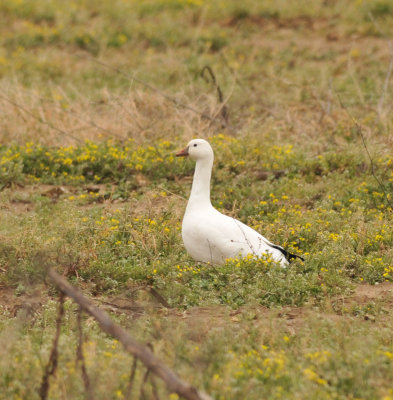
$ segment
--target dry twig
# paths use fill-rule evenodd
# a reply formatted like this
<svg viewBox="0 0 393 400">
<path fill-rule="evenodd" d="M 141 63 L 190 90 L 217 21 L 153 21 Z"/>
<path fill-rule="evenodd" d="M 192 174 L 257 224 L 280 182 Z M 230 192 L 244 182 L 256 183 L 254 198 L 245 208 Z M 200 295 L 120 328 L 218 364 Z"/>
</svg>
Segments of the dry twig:
<svg viewBox="0 0 393 400">
<path fill-rule="evenodd" d="M 140 394 L 139 398 L 143 400 L 146 400 L 145 391 L 145 386 L 147 382 L 150 373 L 150 369 L 147 369 L 145 372 L 141 385 L 140 390 Z"/>
<path fill-rule="evenodd" d="M 82 374 L 83 381 L 85 389 L 86 395 L 87 400 L 93 400 L 94 396 L 90 382 L 89 375 L 88 377 L 83 350 L 83 342 L 84 342 L 82 326 L 82 309 L 79 307 L 77 315 L 78 342 L 77 347 L 77 361 L 80 362 Z"/>
<path fill-rule="evenodd" d="M 58 360 L 58 346 L 61 329 L 61 325 L 64 314 L 64 295 L 62 291 L 60 291 L 59 300 L 58 314 L 56 320 L 56 330 L 53 342 L 52 348 L 48 362 L 45 368 L 39 393 L 41 400 L 46 400 L 48 396 L 49 386 L 49 380 L 51 376 L 55 374 L 57 368 Z"/>
<path fill-rule="evenodd" d="M 138 358 L 134 357 L 132 366 L 130 376 L 129 382 L 124 396 L 125 400 L 130 400 L 131 398 L 136 372 Z"/>
<path fill-rule="evenodd" d="M 53 268 L 49 268 L 48 275 L 54 284 L 65 294 L 70 297 L 80 306 L 82 310 L 93 316 L 98 322 L 102 330 L 108 334 L 116 338 L 124 347 L 128 352 L 140 360 L 151 372 L 159 377 L 164 381 L 169 392 L 178 394 L 188 400 L 212 400 L 210 396 L 204 393 L 199 391 L 188 383 L 183 380 L 174 372 L 155 356 L 149 348 L 139 343 L 122 328 L 111 320 L 108 314 L 98 308 L 94 305 L 76 289 L 71 286 L 68 281 L 59 275 Z"/>
<path fill-rule="evenodd" d="M 148 285 L 139 285 L 141 286 L 134 287 L 131 292 L 131 293 L 135 293 L 141 290 L 145 291 L 149 293 L 160 303 L 165 307 L 168 308 L 172 308 L 163 296 L 155 289 L 152 286 Z M 113 305 L 114 304 L 108 303 L 105 304 Z"/>
<path fill-rule="evenodd" d="M 163 296 L 155 289 L 151 286 L 148 286 L 144 288 L 144 289 L 153 295 L 154 298 L 161 303 L 164 307 L 168 308 L 172 308 Z"/>
</svg>

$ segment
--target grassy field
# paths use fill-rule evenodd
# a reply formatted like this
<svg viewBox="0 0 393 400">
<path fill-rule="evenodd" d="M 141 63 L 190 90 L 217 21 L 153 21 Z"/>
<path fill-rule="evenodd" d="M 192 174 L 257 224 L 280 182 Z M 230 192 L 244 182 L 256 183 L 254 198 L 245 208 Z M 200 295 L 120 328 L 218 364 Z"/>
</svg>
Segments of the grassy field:
<svg viewBox="0 0 393 400">
<path fill-rule="evenodd" d="M 54 336 L 58 295 L 46 279 L 42 264 L 50 263 L 140 341 L 153 344 L 155 354 L 187 381 L 218 399 L 310 399 L 393 400 L 393 154 L 392 74 L 393 62 L 393 3 L 388 0 L 243 1 L 229 0 L 78 0 L 71 2 L 31 0 L 4 0 L 0 5 L 0 399 L 39 399 L 38 393 Z M 194 165 L 190 160 L 176 159 L 174 153 L 196 136 L 210 140 L 215 152 L 211 202 L 221 211 L 250 225 L 273 241 L 306 258 L 284 269 L 263 260 L 232 260 L 220 268 L 195 263 L 186 253 L 181 241 L 181 221 L 190 189 Z M 84 356 L 96 399 L 125 399 L 132 360 L 117 341 L 103 333 L 93 319 L 84 315 Z M 85 399 L 80 363 L 76 361 L 77 307 L 68 299 L 61 338 L 58 371 L 50 381 L 49 399 Z M 152 286 L 171 307 L 163 307 L 147 290 Z M 134 397 L 146 371 L 138 367 Z M 158 383 L 161 398 L 178 399 Z M 146 388 L 145 399 L 155 398 L 151 388 Z"/>
</svg>

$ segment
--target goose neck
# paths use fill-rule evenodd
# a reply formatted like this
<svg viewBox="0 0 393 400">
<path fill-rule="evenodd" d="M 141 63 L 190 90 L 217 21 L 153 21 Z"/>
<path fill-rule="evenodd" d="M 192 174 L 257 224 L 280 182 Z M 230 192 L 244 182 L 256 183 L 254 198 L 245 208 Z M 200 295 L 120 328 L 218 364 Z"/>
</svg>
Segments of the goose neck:
<svg viewBox="0 0 393 400">
<path fill-rule="evenodd" d="M 210 204 L 210 186 L 212 169 L 213 163 L 213 159 L 203 159 L 197 161 L 195 169 L 192 187 L 191 192 L 190 199 L 193 203 L 195 201 L 201 204 Z"/>
</svg>

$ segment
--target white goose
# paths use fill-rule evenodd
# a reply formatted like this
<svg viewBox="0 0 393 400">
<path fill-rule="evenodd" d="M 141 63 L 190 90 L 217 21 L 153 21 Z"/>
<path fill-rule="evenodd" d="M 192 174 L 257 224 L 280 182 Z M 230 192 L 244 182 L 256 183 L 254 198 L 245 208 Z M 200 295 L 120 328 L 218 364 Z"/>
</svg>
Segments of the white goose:
<svg viewBox="0 0 393 400">
<path fill-rule="evenodd" d="M 182 223 L 182 236 L 185 247 L 189 254 L 197 261 L 215 264 L 224 264 L 226 259 L 251 254 L 257 256 L 268 255 L 283 266 L 288 265 L 288 261 L 300 256 L 292 255 L 281 247 L 273 244 L 253 229 L 237 220 L 221 213 L 212 206 L 210 199 L 210 185 L 214 156 L 213 150 L 208 142 L 202 139 L 194 139 L 189 142 L 186 148 L 177 153 L 176 157 L 189 156 L 196 164 L 191 192 Z"/>
</svg>

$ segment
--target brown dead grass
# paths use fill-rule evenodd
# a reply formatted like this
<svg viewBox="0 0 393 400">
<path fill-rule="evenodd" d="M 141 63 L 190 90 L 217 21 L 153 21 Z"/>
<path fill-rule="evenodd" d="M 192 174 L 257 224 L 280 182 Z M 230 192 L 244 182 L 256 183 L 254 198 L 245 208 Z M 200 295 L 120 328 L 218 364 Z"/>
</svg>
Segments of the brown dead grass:
<svg viewBox="0 0 393 400">
<path fill-rule="evenodd" d="M 61 87 L 53 87 L 52 97 L 44 97 L 20 86 L 15 83 L 10 90 L 4 90 L 4 96 L 11 100 L 13 104 L 0 98 L 3 116 L 0 126 L 0 143 L 15 142 L 24 143 L 28 141 L 32 141 L 47 145 L 66 146 L 72 144 L 77 144 L 86 140 L 101 141 L 109 138 L 122 141 L 131 138 L 138 143 L 151 143 L 160 138 L 173 137 L 174 132 L 178 132 L 185 136 L 190 138 L 196 135 L 204 137 L 212 133 L 210 120 L 205 119 L 199 114 L 175 105 L 158 94 L 137 90 L 127 95 L 115 95 L 104 89 L 100 92 L 99 99 L 93 102 L 88 98 L 79 93 L 77 99 L 71 99 Z M 179 95 L 179 102 L 203 113 L 216 114 L 217 102 L 212 95 L 194 100 Z M 206 104 L 210 104 L 209 110 L 205 110 Z"/>
<path fill-rule="evenodd" d="M 2 118 L 0 124 L 0 143 L 35 141 L 50 145 L 66 145 L 78 143 L 74 137 L 98 141 L 109 137 L 122 140 L 132 138 L 138 143 L 154 142 L 158 138 L 174 137 L 174 133 L 187 139 L 197 136 L 207 137 L 220 131 L 238 134 L 247 131 L 268 132 L 274 130 L 277 135 L 291 135 L 291 141 L 304 142 L 310 138 L 315 139 L 335 129 L 338 121 L 352 125 L 352 121 L 340 107 L 338 99 L 325 85 L 305 81 L 300 75 L 294 74 L 294 79 L 285 78 L 267 68 L 262 78 L 275 83 L 275 92 L 266 97 L 263 88 L 242 81 L 242 66 L 235 75 L 225 64 L 218 66 L 217 78 L 221 80 L 226 76 L 229 82 L 239 81 L 233 94 L 230 83 L 224 91 L 224 97 L 229 97 L 228 107 L 231 125 L 229 131 L 222 128 L 219 113 L 220 106 L 214 89 L 199 80 L 190 83 L 181 90 L 158 87 L 159 92 L 147 89 L 137 82 L 129 81 L 130 92 L 120 93 L 104 88 L 94 95 L 94 100 L 73 88 L 50 84 L 49 93 L 41 93 L 36 89 L 26 89 L 19 82 L 7 81 L 0 86 L 2 94 L 21 107 L 0 99 Z M 250 49 L 245 64 L 253 64 L 261 51 L 269 49 L 275 53 L 291 48 L 300 56 L 294 55 L 292 69 L 302 71 L 302 53 L 319 55 L 330 52 L 335 55 L 323 62 L 307 60 L 307 67 L 322 68 L 335 77 L 354 74 L 368 58 L 378 59 L 387 66 L 390 59 L 390 51 L 386 39 L 356 34 L 349 35 L 340 31 L 340 25 L 334 27 L 334 35 L 329 27 L 332 21 L 325 18 L 311 18 L 307 16 L 285 19 L 248 16 L 245 20 L 238 21 L 233 17 L 227 21 L 222 21 L 223 27 L 239 24 L 256 24 L 262 29 L 245 39 L 245 46 Z M 85 72 L 95 68 L 105 70 L 103 66 L 95 65 L 87 59 L 71 55 L 57 54 L 66 71 Z M 178 53 L 158 55 L 160 62 L 173 62 L 176 74 L 188 74 L 176 59 Z M 212 116 L 216 116 L 216 122 L 209 121 L 189 109 L 174 105 L 160 93 L 176 98 L 181 104 Z M 116 53 L 116 64 L 127 71 L 128 55 Z M 264 107 L 260 115 L 248 115 L 248 106 Z M 305 102 L 299 102 L 299 94 L 302 90 L 308 92 L 311 97 Z M 260 71 L 257 76 L 247 75 L 247 81 L 261 81 Z M 358 93 L 363 109 L 368 110 L 363 95 Z M 357 49 L 360 56 L 350 57 L 352 49 Z M 326 113 L 327 103 L 332 102 L 331 113 Z M 388 125 L 386 117 L 379 115 L 383 124 Z M 371 134 L 371 130 L 365 127 L 365 136 Z M 237 97 L 245 99 L 240 104 Z M 53 53 L 59 50 L 49 48 Z M 109 49 L 107 58 L 111 60 Z M 119 73 L 110 71 L 115 76 Z M 382 79 L 377 85 L 382 86 Z"/>
</svg>

